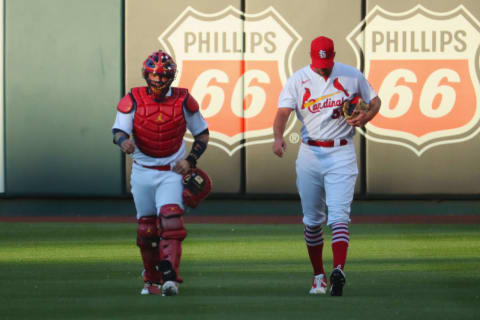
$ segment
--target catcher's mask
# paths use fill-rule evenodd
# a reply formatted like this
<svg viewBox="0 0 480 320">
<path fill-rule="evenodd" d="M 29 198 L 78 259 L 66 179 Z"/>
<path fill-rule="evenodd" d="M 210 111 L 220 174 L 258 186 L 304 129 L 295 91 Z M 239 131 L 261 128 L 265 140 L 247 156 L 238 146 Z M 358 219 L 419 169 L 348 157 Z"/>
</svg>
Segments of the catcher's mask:
<svg viewBox="0 0 480 320">
<path fill-rule="evenodd" d="M 143 64 L 142 71 L 144 79 L 145 79 L 150 90 L 157 98 L 162 98 L 164 97 L 176 76 L 176 65 L 172 57 L 166 53 L 161 50 L 153 53 L 147 57 Z"/>
</svg>

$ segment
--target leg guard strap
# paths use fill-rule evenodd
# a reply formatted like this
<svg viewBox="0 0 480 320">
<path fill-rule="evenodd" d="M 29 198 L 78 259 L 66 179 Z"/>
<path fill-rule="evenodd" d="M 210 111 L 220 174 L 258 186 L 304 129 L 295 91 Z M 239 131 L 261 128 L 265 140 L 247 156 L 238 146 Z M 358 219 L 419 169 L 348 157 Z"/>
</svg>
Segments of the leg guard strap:
<svg viewBox="0 0 480 320">
<path fill-rule="evenodd" d="M 179 269 L 182 251 L 182 245 L 181 241 L 177 240 L 166 240 L 162 239 L 160 242 L 160 261 L 168 261 L 174 271 L 177 278 L 176 282 L 183 282 L 179 276 Z M 164 281 L 168 281 L 165 278 Z M 165 273 L 164 271 L 161 272 Z"/>
</svg>

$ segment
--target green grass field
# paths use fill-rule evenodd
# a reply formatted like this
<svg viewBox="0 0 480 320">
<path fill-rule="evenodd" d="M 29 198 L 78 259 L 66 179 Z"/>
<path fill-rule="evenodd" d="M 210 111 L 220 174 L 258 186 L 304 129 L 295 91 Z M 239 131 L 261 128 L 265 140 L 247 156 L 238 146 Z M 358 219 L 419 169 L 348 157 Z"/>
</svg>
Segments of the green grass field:
<svg viewBox="0 0 480 320">
<path fill-rule="evenodd" d="M 180 295 L 175 297 L 143 296 L 139 294 L 142 284 L 140 273 L 142 269 L 138 249 L 135 244 L 136 228 L 135 224 L 0 223 L 0 319 L 290 319 L 480 319 L 480 234 L 478 225 L 352 225 L 349 257 L 346 267 L 347 282 L 343 297 L 310 296 L 311 270 L 307 257 L 301 225 L 217 225 L 197 224 L 187 226 L 190 234 L 185 241 L 181 272 L 185 282 L 180 288 Z M 331 269 L 330 233 L 326 230 L 325 265 L 328 273 Z"/>
</svg>

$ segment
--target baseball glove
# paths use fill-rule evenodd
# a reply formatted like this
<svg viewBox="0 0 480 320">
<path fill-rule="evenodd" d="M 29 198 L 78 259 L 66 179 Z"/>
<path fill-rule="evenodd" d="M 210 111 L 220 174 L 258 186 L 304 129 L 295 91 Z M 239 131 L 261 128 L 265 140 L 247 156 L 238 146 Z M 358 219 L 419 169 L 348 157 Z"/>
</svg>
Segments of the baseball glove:
<svg viewBox="0 0 480 320">
<path fill-rule="evenodd" d="M 211 180 L 207 173 L 202 170 L 198 168 L 193 168 L 190 172 L 184 175 L 182 181 L 184 186 L 183 197 L 184 204 L 192 208 L 198 207 L 198 204 L 210 194 L 212 186 Z"/>
<path fill-rule="evenodd" d="M 343 112 L 346 119 L 350 119 L 355 117 L 360 111 L 368 111 L 369 109 L 369 104 L 365 103 L 361 97 L 357 96 L 356 95 L 353 99 L 345 101 L 343 105 Z"/>
</svg>

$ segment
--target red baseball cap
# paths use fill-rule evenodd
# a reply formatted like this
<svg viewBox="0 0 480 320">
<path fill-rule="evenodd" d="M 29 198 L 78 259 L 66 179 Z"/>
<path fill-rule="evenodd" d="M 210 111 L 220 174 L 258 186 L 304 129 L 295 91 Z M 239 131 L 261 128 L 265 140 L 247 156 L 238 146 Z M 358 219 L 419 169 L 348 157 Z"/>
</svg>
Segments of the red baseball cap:
<svg viewBox="0 0 480 320">
<path fill-rule="evenodd" d="M 312 59 L 311 67 L 320 69 L 325 68 L 330 68 L 333 66 L 335 53 L 334 48 L 334 44 L 333 40 L 327 37 L 321 36 L 314 39 L 311 43 L 311 50 L 310 54 Z"/>
</svg>

